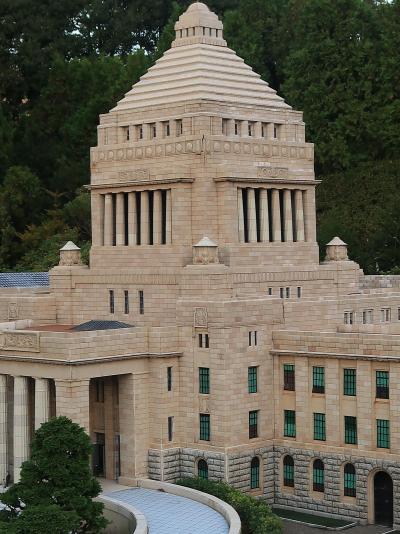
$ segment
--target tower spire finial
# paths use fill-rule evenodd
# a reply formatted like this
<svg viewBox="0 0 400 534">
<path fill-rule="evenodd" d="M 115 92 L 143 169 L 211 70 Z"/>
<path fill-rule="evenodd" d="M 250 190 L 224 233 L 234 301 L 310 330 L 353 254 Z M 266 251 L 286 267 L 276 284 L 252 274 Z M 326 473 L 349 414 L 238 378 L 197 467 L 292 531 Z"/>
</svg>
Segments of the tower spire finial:
<svg viewBox="0 0 400 534">
<path fill-rule="evenodd" d="M 195 2 L 189 6 L 185 13 L 182 14 L 175 25 L 176 38 L 172 45 L 174 47 L 188 45 L 196 43 L 209 44 L 219 46 L 227 46 L 226 42 L 223 38 L 223 25 L 216 14 L 210 11 L 208 7 L 203 2 Z"/>
</svg>

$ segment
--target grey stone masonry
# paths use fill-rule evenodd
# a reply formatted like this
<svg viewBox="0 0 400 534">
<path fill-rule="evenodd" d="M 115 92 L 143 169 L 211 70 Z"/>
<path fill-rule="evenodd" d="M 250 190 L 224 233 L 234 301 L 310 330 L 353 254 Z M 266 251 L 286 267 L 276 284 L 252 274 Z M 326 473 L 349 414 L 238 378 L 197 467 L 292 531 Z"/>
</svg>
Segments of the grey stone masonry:
<svg viewBox="0 0 400 534">
<path fill-rule="evenodd" d="M 156 449 L 149 449 L 148 454 L 148 472 L 149 478 L 156 480 L 160 480 L 168 482 L 173 482 L 180 477 L 180 448 L 175 448 L 173 449 L 160 450 Z"/>
<path fill-rule="evenodd" d="M 197 463 L 199 459 L 206 459 L 208 466 L 208 476 L 209 480 L 218 481 L 225 480 L 225 455 L 220 453 L 186 448 L 181 448 L 181 454 L 180 471 L 182 477 L 190 477 L 197 476 Z"/>
<path fill-rule="evenodd" d="M 251 472 L 250 467 L 252 458 L 256 456 L 260 458 L 261 462 L 260 467 L 260 482 L 262 485 L 264 498 L 271 504 L 274 500 L 274 457 L 273 447 L 259 448 L 252 449 L 229 456 L 229 483 L 234 487 L 244 492 L 250 491 L 250 476 Z"/>
<path fill-rule="evenodd" d="M 316 450 L 305 450 L 293 448 L 283 448 L 275 446 L 275 504 L 312 512 L 333 514 L 344 519 L 350 519 L 366 525 L 368 518 L 368 491 L 372 490 L 373 486 L 370 482 L 370 476 L 377 470 L 383 469 L 393 478 L 394 495 L 398 495 L 400 490 L 400 465 L 386 460 L 379 460 L 356 456 L 327 454 Z M 357 494 L 356 498 L 343 498 L 343 468 L 346 463 L 353 463 L 356 470 L 356 480 Z M 320 497 L 312 491 L 312 463 L 317 458 L 321 459 L 324 463 L 325 492 Z M 283 457 L 289 453 L 294 459 L 294 472 L 295 486 L 293 492 L 285 491 L 282 482 Z M 400 503 L 399 499 L 394 499 L 394 525 L 400 525 Z"/>
</svg>

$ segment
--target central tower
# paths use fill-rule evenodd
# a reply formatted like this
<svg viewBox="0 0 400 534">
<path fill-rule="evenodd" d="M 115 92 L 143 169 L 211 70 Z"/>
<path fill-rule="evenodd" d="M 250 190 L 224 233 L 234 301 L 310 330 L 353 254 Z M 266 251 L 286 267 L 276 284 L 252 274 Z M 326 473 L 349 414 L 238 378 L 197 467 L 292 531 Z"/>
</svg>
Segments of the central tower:
<svg viewBox="0 0 400 534">
<path fill-rule="evenodd" d="M 98 145 L 91 153 L 92 170 L 93 232 L 92 266 L 117 265 L 129 267 L 161 266 L 182 267 L 192 262 L 192 246 L 206 235 L 219 245 L 220 261 L 229 266 L 262 266 L 273 270 L 301 262 L 317 264 L 318 258 L 315 233 L 313 146 L 305 142 L 305 130 L 301 113 L 293 110 L 248 66 L 228 47 L 223 37 L 223 27 L 217 16 L 202 3 L 196 2 L 183 14 L 175 25 L 176 37 L 172 46 L 109 113 L 102 116 L 98 130 Z"/>
</svg>

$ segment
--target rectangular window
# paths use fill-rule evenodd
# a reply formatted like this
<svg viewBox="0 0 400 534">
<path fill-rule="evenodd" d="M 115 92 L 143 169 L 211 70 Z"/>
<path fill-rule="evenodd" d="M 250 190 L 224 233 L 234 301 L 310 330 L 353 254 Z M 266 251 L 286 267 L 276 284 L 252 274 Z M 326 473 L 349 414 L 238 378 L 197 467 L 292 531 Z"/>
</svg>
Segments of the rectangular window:
<svg viewBox="0 0 400 534">
<path fill-rule="evenodd" d="M 137 128 L 137 138 L 140 140 L 144 139 L 143 138 L 143 125 L 138 125 Z"/>
<path fill-rule="evenodd" d="M 209 334 L 207 333 L 200 333 L 198 337 L 199 341 L 199 348 L 209 348 Z"/>
<path fill-rule="evenodd" d="M 291 461 L 284 461 L 283 468 L 283 482 L 284 486 L 289 487 L 294 487 L 294 464 L 293 460 Z"/>
<path fill-rule="evenodd" d="M 290 297 L 290 287 L 286 287 L 286 292 L 285 290 L 286 294 L 286 298 L 289 299 Z"/>
<path fill-rule="evenodd" d="M 125 314 L 129 314 L 129 292 L 130 291 L 126 290 L 124 292 L 124 312 Z"/>
<path fill-rule="evenodd" d="M 156 125 L 155 123 L 151 123 L 149 126 L 150 128 L 150 132 L 151 138 L 156 138 L 157 134 L 157 130 Z"/>
<path fill-rule="evenodd" d="M 248 392 L 251 393 L 257 393 L 258 389 L 258 367 L 254 366 L 248 368 Z"/>
<path fill-rule="evenodd" d="M 312 391 L 313 393 L 317 393 L 324 394 L 325 392 L 325 368 L 323 367 L 313 367 L 313 387 Z"/>
<path fill-rule="evenodd" d="M 251 331 L 248 333 L 249 341 L 249 346 L 257 346 L 257 331 Z"/>
<path fill-rule="evenodd" d="M 400 322 L 400 306 L 397 310 L 397 318 Z"/>
<path fill-rule="evenodd" d="M 210 392 L 210 369 L 208 368 L 200 367 L 199 370 L 199 393 L 202 394 L 209 394 Z"/>
<path fill-rule="evenodd" d="M 301 298 L 302 296 L 302 287 L 298 286 L 300 287 L 297 287 L 297 298 Z"/>
<path fill-rule="evenodd" d="M 183 134 L 183 121 L 181 120 L 177 120 L 176 123 L 176 135 L 179 136 Z"/>
<path fill-rule="evenodd" d="M 104 401 L 104 380 L 100 379 L 97 379 L 95 383 L 96 383 L 96 402 L 103 403 Z"/>
<path fill-rule="evenodd" d="M 344 311 L 344 324 L 349 325 L 355 324 L 354 323 L 354 312 L 350 311 L 346 311 L 345 313 Z"/>
<path fill-rule="evenodd" d="M 343 394 L 347 396 L 356 396 L 356 370 L 354 369 L 344 369 L 344 373 Z"/>
<path fill-rule="evenodd" d="M 295 389 L 295 366 L 292 364 L 284 364 L 284 390 L 289 391 L 294 391 Z"/>
<path fill-rule="evenodd" d="M 284 436 L 287 437 L 296 437 L 296 415 L 295 411 L 291 410 L 284 410 Z"/>
<path fill-rule="evenodd" d="M 373 322 L 373 310 L 364 310 L 363 313 L 363 324 L 372 324 Z"/>
<path fill-rule="evenodd" d="M 254 123 L 250 122 L 248 124 L 248 135 L 249 137 L 254 136 Z"/>
<path fill-rule="evenodd" d="M 172 416 L 168 417 L 168 440 L 169 442 L 173 441 L 174 419 L 174 418 L 175 417 Z"/>
<path fill-rule="evenodd" d="M 169 121 L 165 121 L 163 124 L 163 127 L 164 137 L 169 137 L 170 135 L 170 125 Z"/>
<path fill-rule="evenodd" d="M 267 137 L 268 133 L 268 127 L 266 123 L 262 123 L 262 136 L 263 138 Z"/>
<path fill-rule="evenodd" d="M 354 466 L 352 464 L 348 464 L 345 466 L 344 473 L 344 496 L 352 497 L 356 497 L 356 474 Z"/>
<path fill-rule="evenodd" d="M 144 314 L 144 294 L 143 290 L 139 290 L 139 312 L 140 314 Z"/>
<path fill-rule="evenodd" d="M 115 312 L 115 297 L 114 290 L 109 290 L 109 310 L 111 314 L 114 314 Z"/>
<path fill-rule="evenodd" d="M 210 441 L 210 415 L 208 414 L 200 414 L 200 440 L 209 441 Z"/>
<path fill-rule="evenodd" d="M 167 367 L 167 389 L 168 391 L 172 391 L 172 367 Z"/>
<path fill-rule="evenodd" d="M 391 318 L 391 309 L 389 308 L 382 308 L 381 311 L 381 322 L 390 322 Z"/>
<path fill-rule="evenodd" d="M 272 288 L 268 288 L 268 295 L 271 296 L 272 296 L 273 292 L 273 289 Z"/>
<path fill-rule="evenodd" d="M 240 125 L 239 121 L 235 121 L 234 127 L 235 135 L 239 135 L 240 129 Z"/>
<path fill-rule="evenodd" d="M 326 439 L 326 425 L 325 414 L 321 413 L 314 413 L 314 440 L 325 441 Z"/>
<path fill-rule="evenodd" d="M 257 438 L 258 436 L 258 410 L 254 411 L 250 411 L 249 414 L 249 439 Z"/>
<path fill-rule="evenodd" d="M 357 418 L 352 416 L 345 416 L 344 420 L 345 424 L 345 444 L 357 444 Z"/>
<path fill-rule="evenodd" d="M 387 371 L 376 371 L 376 398 L 385 399 L 389 399 L 389 372 Z"/>
<path fill-rule="evenodd" d="M 278 139 L 279 137 L 279 129 L 280 129 L 279 125 L 274 124 L 273 129 L 273 139 Z"/>
<path fill-rule="evenodd" d="M 123 130 L 124 134 L 124 138 L 127 142 L 128 141 L 130 140 L 130 130 L 129 125 L 128 127 L 124 127 Z"/>
<path fill-rule="evenodd" d="M 389 420 L 387 420 L 377 419 L 377 447 L 380 448 L 384 448 L 389 449 L 390 447 L 390 424 Z"/>
<path fill-rule="evenodd" d="M 283 299 L 284 297 L 284 288 L 281 287 L 280 290 L 280 298 Z"/>
</svg>

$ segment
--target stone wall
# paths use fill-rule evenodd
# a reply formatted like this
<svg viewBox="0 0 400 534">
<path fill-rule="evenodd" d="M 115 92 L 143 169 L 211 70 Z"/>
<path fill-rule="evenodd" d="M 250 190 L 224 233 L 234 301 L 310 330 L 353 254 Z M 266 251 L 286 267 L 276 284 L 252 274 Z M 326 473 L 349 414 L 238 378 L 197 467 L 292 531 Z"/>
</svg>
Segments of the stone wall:
<svg viewBox="0 0 400 534">
<path fill-rule="evenodd" d="M 244 492 L 250 491 L 250 465 L 253 457 L 257 456 L 261 459 L 260 474 L 260 482 L 262 485 L 263 496 L 269 503 L 273 503 L 274 497 L 274 456 L 273 447 L 258 448 L 240 452 L 229 456 L 229 483 L 234 487 Z"/>
</svg>

